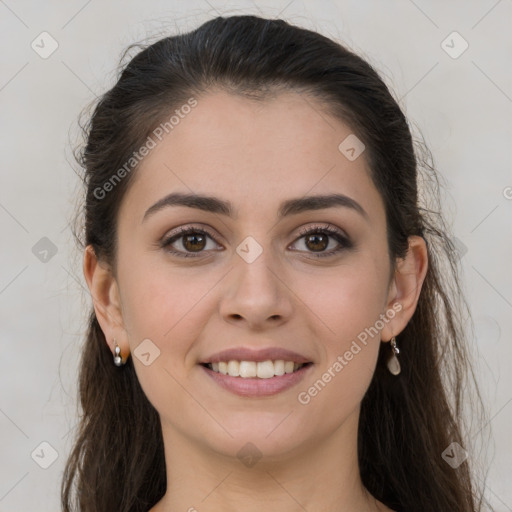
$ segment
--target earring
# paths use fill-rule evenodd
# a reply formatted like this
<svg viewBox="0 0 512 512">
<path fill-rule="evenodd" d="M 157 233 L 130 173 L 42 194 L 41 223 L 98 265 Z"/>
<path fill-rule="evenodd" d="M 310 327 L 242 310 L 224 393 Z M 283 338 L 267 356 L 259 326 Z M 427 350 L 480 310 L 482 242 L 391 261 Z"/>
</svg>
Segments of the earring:
<svg viewBox="0 0 512 512">
<path fill-rule="evenodd" d="M 398 359 L 396 354 L 399 354 L 399 350 L 396 344 L 396 338 L 392 336 L 390 342 L 392 349 L 392 354 L 387 362 L 387 366 L 390 373 L 396 376 L 401 373 L 401 367 Z"/>
<path fill-rule="evenodd" d="M 120 347 L 117 344 L 116 340 L 114 339 L 115 348 L 114 363 L 115 365 L 119 367 L 125 364 L 122 360 Z"/>
</svg>

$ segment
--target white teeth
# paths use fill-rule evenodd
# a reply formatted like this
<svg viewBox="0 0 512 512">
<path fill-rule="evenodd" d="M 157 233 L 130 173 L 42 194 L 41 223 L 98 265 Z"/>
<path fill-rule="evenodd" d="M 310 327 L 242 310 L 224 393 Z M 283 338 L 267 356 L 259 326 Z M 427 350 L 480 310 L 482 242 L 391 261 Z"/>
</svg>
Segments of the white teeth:
<svg viewBox="0 0 512 512">
<path fill-rule="evenodd" d="M 285 371 L 285 364 L 284 360 L 277 360 L 275 361 L 274 362 L 274 373 L 277 377 L 278 376 L 284 375 Z"/>
<path fill-rule="evenodd" d="M 211 363 L 210 368 L 214 371 L 226 375 L 234 377 L 249 378 L 257 377 L 263 379 L 267 379 L 276 376 L 281 376 L 287 373 L 293 373 L 304 365 L 292 361 L 276 360 L 275 361 L 269 360 L 259 362 L 249 361 L 241 361 L 231 360 L 227 362 L 221 362 Z"/>
<path fill-rule="evenodd" d="M 249 378 L 256 377 L 257 375 L 257 363 L 252 361 L 240 361 L 239 366 L 239 376 L 243 378 Z"/>
<path fill-rule="evenodd" d="M 231 376 L 239 376 L 240 374 L 240 364 L 238 361 L 232 360 L 228 362 L 227 369 L 227 374 Z"/>
<path fill-rule="evenodd" d="M 219 368 L 219 372 L 224 375 L 228 374 L 227 373 L 227 368 L 228 366 L 226 362 L 219 362 L 218 364 Z"/>
<path fill-rule="evenodd" d="M 274 377 L 274 365 L 272 361 L 268 360 L 269 361 L 258 362 L 257 365 L 257 377 L 265 379 Z"/>
</svg>

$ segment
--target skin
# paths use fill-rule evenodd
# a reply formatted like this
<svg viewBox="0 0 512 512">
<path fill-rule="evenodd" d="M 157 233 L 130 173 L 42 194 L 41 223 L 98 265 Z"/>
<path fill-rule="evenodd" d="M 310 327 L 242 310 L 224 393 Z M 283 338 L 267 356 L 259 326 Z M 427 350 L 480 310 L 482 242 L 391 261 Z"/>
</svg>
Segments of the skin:
<svg viewBox="0 0 512 512">
<path fill-rule="evenodd" d="M 427 268 L 426 244 L 421 237 L 410 237 L 408 254 L 392 272 L 388 256 L 384 204 L 369 175 L 364 154 L 350 162 L 337 148 L 352 130 L 328 114 L 315 99 L 289 90 L 260 102 L 216 90 L 198 98 L 198 105 L 146 156 L 121 204 L 118 219 L 118 247 L 115 273 L 106 262 L 98 262 L 90 246 L 85 252 L 84 271 L 103 332 L 113 353 L 115 337 L 125 359 L 131 354 L 143 390 L 161 417 L 168 480 L 166 496 L 150 511 L 261 511 L 271 506 L 273 510 L 389 511 L 366 491 L 360 480 L 357 457 L 357 431 L 361 401 L 374 373 L 379 346 L 401 332 L 414 313 Z M 215 384 L 197 363 L 216 352 L 239 346 L 258 348 L 278 346 L 299 352 L 315 363 L 306 379 L 288 390 L 267 398 L 238 397 Z M 298 392 L 308 390 L 365 329 L 373 324 L 396 303 L 403 308 L 306 406 L 298 402 Z M 232 218 L 181 206 L 166 207 L 142 220 L 147 209 L 170 192 L 199 193 L 231 201 L 237 217 Z M 365 208 L 368 218 L 349 208 L 337 207 L 299 213 L 278 221 L 277 212 L 282 200 L 336 192 L 349 196 Z M 208 227 L 216 239 L 209 239 L 199 257 L 179 258 L 158 243 L 179 226 Z M 348 236 L 354 245 L 332 256 L 316 258 L 315 247 L 299 234 L 300 227 L 325 227 L 329 224 Z M 254 238 L 264 250 L 254 262 L 248 264 L 235 250 L 248 235 Z M 147 367 L 132 352 L 147 337 L 160 349 L 160 355 Z M 252 467 L 244 466 L 236 453 L 250 441 L 263 457 Z M 324 253 L 340 246 L 333 237 Z M 186 253 L 180 238 L 172 247 Z"/>
</svg>

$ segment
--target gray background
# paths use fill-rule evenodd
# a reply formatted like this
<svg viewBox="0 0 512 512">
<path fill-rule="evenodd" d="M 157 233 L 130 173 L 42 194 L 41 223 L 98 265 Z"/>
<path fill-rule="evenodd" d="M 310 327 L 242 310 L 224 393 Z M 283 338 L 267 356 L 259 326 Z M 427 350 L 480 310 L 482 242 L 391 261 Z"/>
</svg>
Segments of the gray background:
<svg viewBox="0 0 512 512">
<path fill-rule="evenodd" d="M 489 449 L 489 472 L 487 496 L 499 512 L 512 511 L 512 442 L 509 429 L 512 422 L 512 347 L 509 334 L 512 327 L 512 229 L 511 117 L 512 109 L 512 1 L 506 0 L 473 1 L 305 1 L 249 2 L 147 0 L 136 2 L 86 0 L 60 1 L 0 0 L 0 51 L 1 155 L 0 219 L 2 242 L 0 273 L 0 512 L 28 510 L 51 511 L 59 510 L 59 485 L 76 420 L 76 380 L 79 354 L 89 301 L 81 271 L 81 256 L 75 248 L 68 226 L 80 191 L 69 144 L 77 142 L 76 120 L 81 109 L 112 85 L 120 53 L 129 44 L 168 30 L 192 28 L 217 14 L 257 13 L 286 19 L 338 39 L 368 59 L 377 68 L 396 95 L 412 123 L 420 127 L 444 181 L 445 209 L 460 247 L 464 280 L 475 323 L 474 334 L 479 376 L 488 405 L 493 439 Z M 47 59 L 39 54 L 52 48 L 49 36 L 39 36 L 45 30 L 59 46 Z M 457 31 L 470 47 L 455 59 L 465 43 L 451 32 Z M 52 449 L 40 443 L 50 443 L 57 458 L 46 470 L 40 466 L 52 462 Z"/>
</svg>

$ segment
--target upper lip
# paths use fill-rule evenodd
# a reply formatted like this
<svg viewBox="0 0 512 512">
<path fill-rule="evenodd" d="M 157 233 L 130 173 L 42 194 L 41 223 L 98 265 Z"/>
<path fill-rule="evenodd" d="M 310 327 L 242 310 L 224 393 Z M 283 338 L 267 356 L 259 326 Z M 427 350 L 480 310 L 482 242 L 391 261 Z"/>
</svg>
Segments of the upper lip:
<svg viewBox="0 0 512 512">
<path fill-rule="evenodd" d="M 231 360 L 242 361 L 251 361 L 258 362 L 270 360 L 277 360 L 292 361 L 301 364 L 311 362 L 311 360 L 293 351 L 277 347 L 272 347 L 256 350 L 243 347 L 236 347 L 238 348 L 226 349 L 216 353 L 201 361 L 200 364 L 219 362 L 227 362 Z"/>
</svg>

